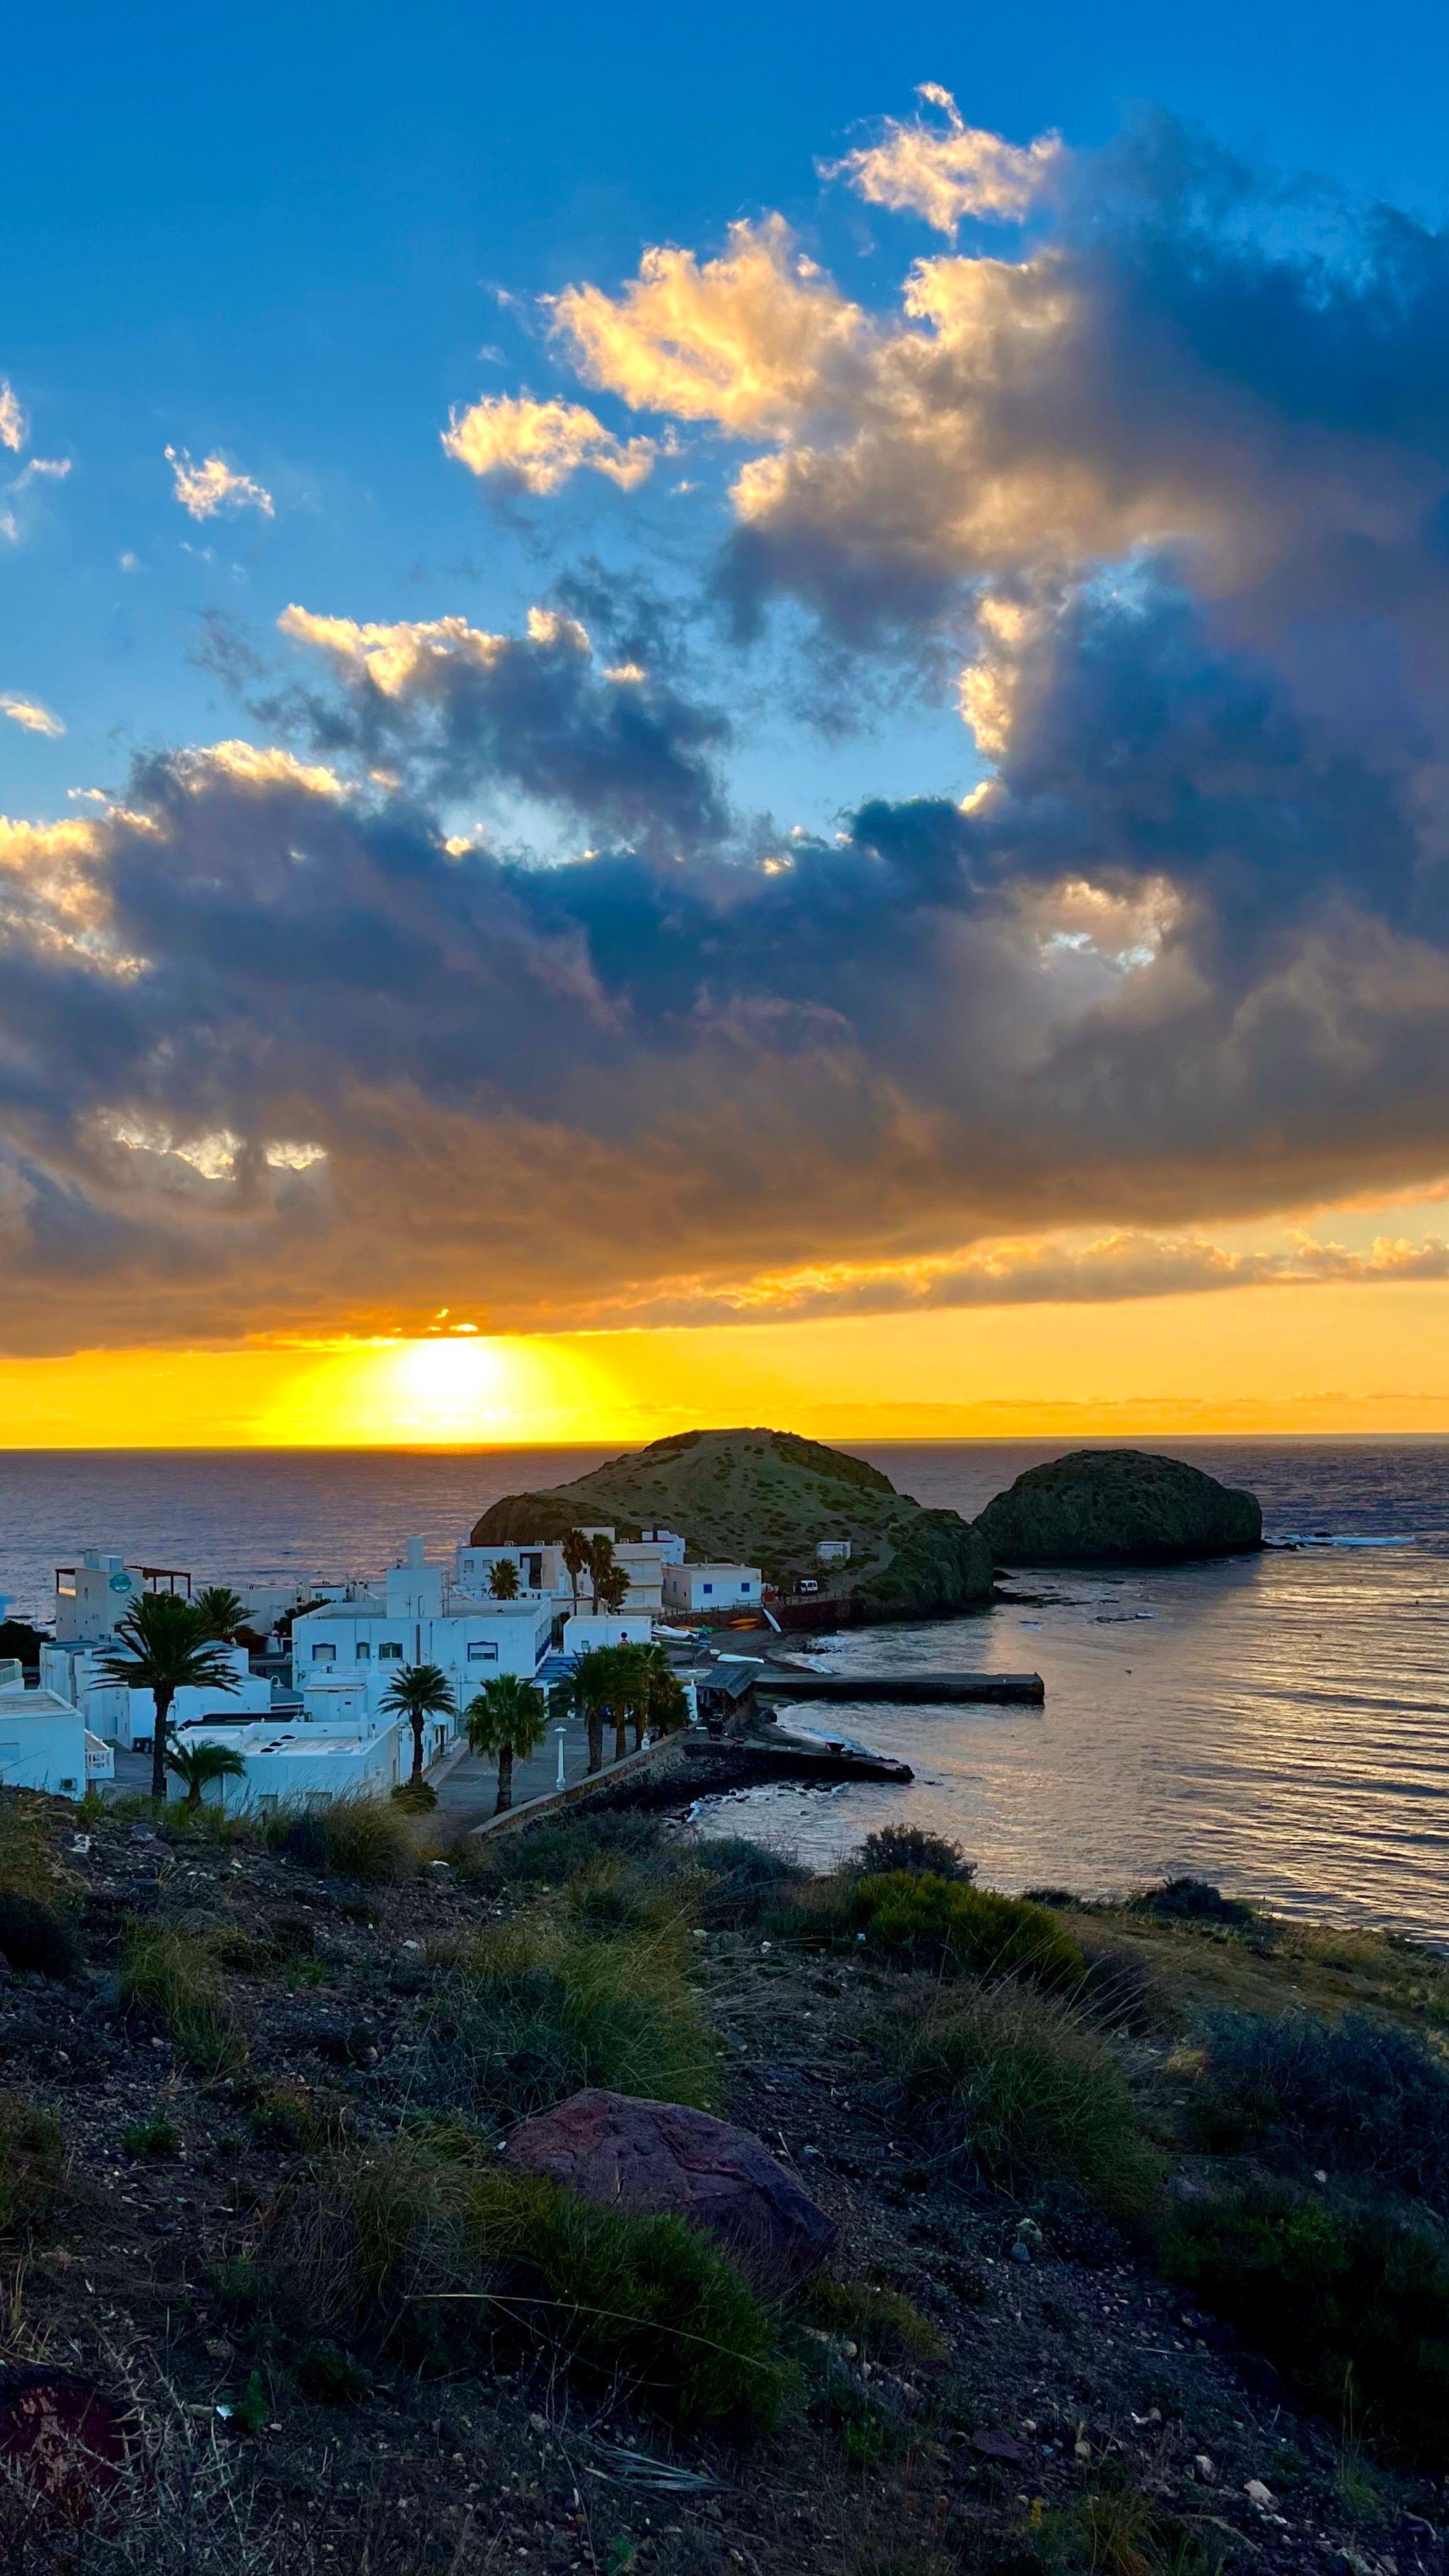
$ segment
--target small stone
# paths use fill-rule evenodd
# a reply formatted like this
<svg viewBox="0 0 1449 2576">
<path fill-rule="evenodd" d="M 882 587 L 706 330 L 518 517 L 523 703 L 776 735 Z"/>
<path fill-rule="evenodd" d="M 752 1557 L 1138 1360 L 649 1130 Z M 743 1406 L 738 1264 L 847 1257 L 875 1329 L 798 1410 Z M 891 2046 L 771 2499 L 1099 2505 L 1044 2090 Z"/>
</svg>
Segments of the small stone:
<svg viewBox="0 0 1449 2576">
<path fill-rule="evenodd" d="M 1271 2510 L 1275 2507 L 1276 2499 L 1270 2490 L 1261 2480 L 1254 2478 L 1246 2482 L 1243 2491 L 1248 2500 L 1261 2510 Z"/>
<path fill-rule="evenodd" d="M 1215 2482 L 1216 2474 L 1215 2464 L 1207 2454 L 1199 2454 L 1194 2457 L 1193 2467 L 1196 2478 L 1201 2484 L 1210 2485 Z"/>
<path fill-rule="evenodd" d="M 1022 2240 L 1018 2239 L 1011 2248 L 1010 2260 L 1024 2264 L 1030 2264 L 1032 2259 L 1030 2247 Z"/>
<path fill-rule="evenodd" d="M 1090 2462 L 1092 2455 L 1091 2444 L 1083 2435 L 1079 2435 L 1074 2444 L 1074 2457 L 1081 2462 Z"/>
<path fill-rule="evenodd" d="M 547 2420 L 541 2413 L 533 2412 L 528 2417 L 530 2429 L 540 2436 L 547 2432 Z"/>
</svg>

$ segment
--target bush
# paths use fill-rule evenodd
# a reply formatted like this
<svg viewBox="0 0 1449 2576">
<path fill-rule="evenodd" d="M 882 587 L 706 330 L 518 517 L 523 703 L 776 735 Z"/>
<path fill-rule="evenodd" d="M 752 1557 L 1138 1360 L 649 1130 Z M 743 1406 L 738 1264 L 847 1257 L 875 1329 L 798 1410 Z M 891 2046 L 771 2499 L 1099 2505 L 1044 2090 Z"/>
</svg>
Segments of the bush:
<svg viewBox="0 0 1449 2576">
<path fill-rule="evenodd" d="M 1216 2018 L 1208 2027 L 1196 2109 L 1207 2144 L 1218 2150 L 1260 2143 L 1354 2175 L 1370 2176 L 1443 2207 L 1449 2207 L 1449 2069 L 1416 2034 L 1353 2012 L 1336 2024 L 1296 2011 L 1275 2020 L 1237 2012 Z"/>
<path fill-rule="evenodd" d="M 643 2218 L 588 2203 L 541 2177 L 512 2173 L 463 2150 L 440 2156 L 413 2138 L 374 2155 L 337 2158 L 298 2177 L 272 2204 L 246 2300 L 281 2331 L 320 2329 L 367 2354 L 395 2347 L 454 2370 L 501 2338 L 606 2382 L 626 2381 L 629 2394 L 681 2423 L 739 2420 L 765 2428 L 777 2421 L 786 2384 L 768 2312 L 709 2239 L 675 2217 Z"/>
<path fill-rule="evenodd" d="M 718 2098 L 717 2048 L 670 1944 L 578 1939 L 562 1927 L 544 1925 L 502 1925 L 473 1944 L 434 2006 L 431 2049 L 436 2097 L 452 2105 L 463 2101 L 496 2124 L 512 2124 L 590 2085 L 708 2109 Z"/>
<path fill-rule="evenodd" d="M 1449 2251 L 1425 2228 L 1362 2206 L 1262 2184 L 1181 2208 L 1163 2251 L 1166 2269 L 1293 2378 L 1301 2394 L 1338 2424 L 1352 2411 L 1360 2435 L 1438 2472 L 1449 2462 Z"/>
<path fill-rule="evenodd" d="M 209 2078 L 235 2071 L 246 2061 L 246 2042 L 221 1967 L 206 1940 L 172 1927 L 132 1924 L 127 1936 L 119 1979 L 121 2001 L 159 2023 L 197 2072 Z"/>
<path fill-rule="evenodd" d="M 1142 2493 L 1123 2472 L 1113 2475 L 1110 2468 L 1100 2471 L 1093 2489 L 1074 2504 L 1045 2512 L 1033 2528 L 1033 2557 L 1018 2564 L 1039 2568 L 1044 2576 L 1208 2576 L 1224 2563 L 1220 2547 L 1210 2556 L 1200 2536 L 1158 2501 Z"/>
<path fill-rule="evenodd" d="M 54 1904 L 72 1884 L 56 1853 L 54 1818 L 25 1792 L 0 1791 L 0 1891 L 47 1905 Z"/>
<path fill-rule="evenodd" d="M 927 2113 L 943 2153 L 973 2160 L 993 2183 L 1012 2190 L 1025 2180 L 1070 2188 L 1119 2225 L 1140 2232 L 1154 2212 L 1162 2180 L 1158 2161 L 1141 2132 L 1125 2077 L 1106 2044 L 1054 2001 L 1024 1984 L 1005 1983 L 952 1993 L 904 2020 L 897 2011 L 881 2024 L 881 2042 L 910 2103 Z"/>
<path fill-rule="evenodd" d="M 658 1818 L 624 1809 L 615 1813 L 606 1810 L 589 1815 L 560 1816 L 516 1832 L 472 1841 L 464 1857 L 465 1872 L 527 1885 L 561 1885 L 603 1857 L 612 1856 L 641 1864 L 662 1863 L 666 1876 L 677 1864 L 681 1843 Z"/>
<path fill-rule="evenodd" d="M 250 2110 L 250 2125 L 253 2138 L 260 2145 L 307 2155 L 342 2142 L 346 2124 L 340 2105 L 319 2098 L 310 2087 L 298 2082 L 286 2082 L 263 2088 Z"/>
<path fill-rule="evenodd" d="M 917 1967 L 928 1967 L 948 1973 L 1024 1974 L 1046 1984 L 1073 1985 L 1082 1978 L 1085 1963 L 1080 1949 L 1043 1910 L 1022 1901 L 929 1874 L 896 1871 L 858 1881 L 854 1901 L 857 1920 L 866 1927 L 871 1944 Z"/>
<path fill-rule="evenodd" d="M 790 1855 L 738 1836 L 703 1839 L 698 1852 L 700 1868 L 705 1874 L 696 1908 L 700 1925 L 710 1930 L 751 1930 L 777 1914 L 782 1897 L 807 1885 L 811 1873 Z"/>
<path fill-rule="evenodd" d="M 1255 1920 L 1254 1909 L 1245 1902 L 1224 1898 L 1215 1885 L 1186 1875 L 1166 1880 L 1128 1899 L 1127 1911 L 1139 1914 L 1149 1914 L 1163 1920 L 1201 1922 L 1238 1927 L 1248 1926 Z"/>
<path fill-rule="evenodd" d="M 958 1843 L 920 1827 L 890 1824 L 869 1834 L 855 1856 L 855 1866 L 866 1874 L 884 1874 L 903 1871 L 936 1877 L 950 1881 L 967 1882 L 974 1879 L 976 1864 L 965 1858 Z"/>
<path fill-rule="evenodd" d="M 12 2234 L 40 2222 L 59 2196 L 63 2180 L 63 2143 L 60 2129 L 54 2118 L 12 2091 L 0 2091 L 0 2233 Z"/>
<path fill-rule="evenodd" d="M 413 1826 L 405 1810 L 389 1798 L 348 1794 L 321 1805 L 278 1814 L 267 1821 L 264 1837 L 299 1865 L 316 1873 L 352 1879 L 368 1884 L 395 1884 L 415 1874 L 419 1857 Z"/>
<path fill-rule="evenodd" d="M 81 1947 L 73 1926 L 49 1903 L 0 1887 L 0 1952 L 14 1970 L 37 1972 L 60 1981 L 71 1977 L 81 1962 Z"/>
<path fill-rule="evenodd" d="M 121 2142 L 123 2153 L 132 2159 L 177 2157 L 182 2151 L 182 2139 L 172 2120 L 163 2112 L 158 2111 L 145 2120 L 133 2123 L 123 2132 Z"/>
<path fill-rule="evenodd" d="M 840 2280 L 823 2273 L 817 2274 L 804 2293 L 798 2313 L 807 2325 L 855 2340 L 864 2359 L 889 2364 L 910 2360 L 936 2362 L 946 2358 L 947 2347 L 940 2333 L 901 2291 Z"/>
<path fill-rule="evenodd" d="M 296 2367 L 296 2376 L 303 2393 L 315 2402 L 336 2407 L 347 2407 L 361 2403 L 369 2393 L 371 2384 L 369 2376 L 334 2345 L 326 2342 L 309 2344 L 299 2357 Z"/>
<path fill-rule="evenodd" d="M 605 1936 L 630 1930 L 677 1939 L 687 1929 L 686 1906 L 694 1887 L 690 1878 L 665 1878 L 616 1854 L 605 1853 L 595 1857 L 566 1884 L 565 1901 L 569 1914 L 583 1930 Z"/>
<path fill-rule="evenodd" d="M 425 1780 L 417 1783 L 398 1783 L 391 1788 L 390 1797 L 393 1804 L 410 1814 L 426 1814 L 436 1810 L 438 1803 L 437 1789 Z"/>
</svg>

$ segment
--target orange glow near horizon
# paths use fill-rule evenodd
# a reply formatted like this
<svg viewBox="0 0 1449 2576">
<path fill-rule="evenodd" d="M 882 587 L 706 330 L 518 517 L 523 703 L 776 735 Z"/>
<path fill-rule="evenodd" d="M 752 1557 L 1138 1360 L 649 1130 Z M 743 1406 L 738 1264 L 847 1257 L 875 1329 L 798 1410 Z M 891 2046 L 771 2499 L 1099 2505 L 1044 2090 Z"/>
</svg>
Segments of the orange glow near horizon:
<svg viewBox="0 0 1449 2576">
<path fill-rule="evenodd" d="M 1302 1432 L 1449 1433 L 1449 1282 L 1366 1286 L 1267 1288 L 1110 1305 L 1020 1306 L 808 1323 L 545 1337 L 463 1336 L 302 1348 L 94 1351 L 63 1358 L 0 1359 L 0 1447 L 475 1447 L 635 1443 L 693 1424 L 768 1421 L 834 1440 Z"/>
</svg>

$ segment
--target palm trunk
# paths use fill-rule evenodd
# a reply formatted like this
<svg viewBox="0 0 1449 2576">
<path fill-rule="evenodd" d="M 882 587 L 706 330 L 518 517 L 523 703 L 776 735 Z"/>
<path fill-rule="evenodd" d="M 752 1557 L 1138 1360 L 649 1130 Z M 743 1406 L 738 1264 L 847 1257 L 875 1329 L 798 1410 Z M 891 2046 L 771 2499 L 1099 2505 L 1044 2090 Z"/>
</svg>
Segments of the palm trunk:
<svg viewBox="0 0 1449 2576">
<path fill-rule="evenodd" d="M 422 1786 L 423 1774 L 424 1721 L 421 1712 L 412 1715 L 413 1753 L 409 1786 L 414 1787 Z"/>
<path fill-rule="evenodd" d="M 627 1752 L 627 1729 L 628 1713 L 627 1706 L 621 1704 L 615 1715 L 615 1741 L 614 1758 L 616 1762 L 624 1759 Z"/>
<path fill-rule="evenodd" d="M 603 1765 L 602 1739 L 603 1735 L 603 1712 L 599 1709 L 590 1709 L 587 1716 L 588 1762 L 587 1767 L 590 1774 L 600 1771 Z"/>
<path fill-rule="evenodd" d="M 154 1802 L 164 1805 L 167 1794 L 166 1755 L 170 1708 L 175 1694 L 172 1687 L 161 1685 L 153 1688 L 154 1720 L 151 1795 Z"/>
<path fill-rule="evenodd" d="M 495 1813 L 501 1813 L 510 1808 L 512 1803 L 512 1788 L 514 1753 L 511 1745 L 500 1749 L 498 1756 L 498 1786 Z"/>
</svg>

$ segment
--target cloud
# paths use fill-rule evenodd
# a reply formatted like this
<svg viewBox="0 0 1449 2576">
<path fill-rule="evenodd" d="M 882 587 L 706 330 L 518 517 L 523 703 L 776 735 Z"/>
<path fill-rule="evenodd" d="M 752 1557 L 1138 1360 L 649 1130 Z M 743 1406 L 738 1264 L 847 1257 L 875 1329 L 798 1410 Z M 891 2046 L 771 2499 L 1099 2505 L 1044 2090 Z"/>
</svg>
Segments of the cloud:
<svg viewBox="0 0 1449 2576">
<path fill-rule="evenodd" d="M 14 692 L 0 692 L 0 709 L 9 719 L 28 731 L 48 737 L 62 737 L 66 729 L 62 720 L 38 701 Z"/>
<path fill-rule="evenodd" d="M 628 491 L 649 477 L 659 450 L 655 442 L 642 437 L 620 443 L 585 405 L 502 396 L 481 398 L 462 413 L 454 412 L 442 437 L 443 448 L 478 477 L 502 473 L 536 494 L 552 494 L 582 466 L 598 472 Z"/>
<path fill-rule="evenodd" d="M 17 454 L 24 444 L 27 433 L 27 424 L 21 405 L 8 380 L 0 378 L 0 444 Z"/>
<path fill-rule="evenodd" d="M 740 435 L 789 426 L 814 402 L 835 364 L 853 348 L 865 319 L 795 248 L 784 221 L 776 215 L 758 227 L 742 221 L 731 226 L 727 254 L 701 264 L 691 252 L 659 247 L 646 252 L 637 278 L 615 299 L 593 286 L 569 287 L 552 301 L 553 326 L 589 383 L 610 390 L 633 407 L 709 422 Z"/>
<path fill-rule="evenodd" d="M 372 769 L 402 763 L 415 785 L 435 796 L 476 795 L 506 787 L 552 805 L 594 832 L 667 855 L 721 841 L 729 826 L 728 804 L 715 765 L 729 732 L 720 714 L 685 699 L 635 660 L 601 662 L 582 621 L 558 609 L 534 608 L 521 637 L 487 632 L 460 618 L 369 625 L 292 606 L 277 621 L 284 636 L 324 656 L 348 694 L 345 708 L 311 695 L 303 700 L 304 717 L 319 748 L 349 750 Z"/>
<path fill-rule="evenodd" d="M 1010 220 L 1024 215 L 1058 163 L 1062 149 L 1058 135 L 1043 136 L 1028 147 L 1015 146 L 990 132 L 965 126 L 952 94 L 936 84 L 923 84 L 917 95 L 940 112 L 943 122 L 885 120 L 880 142 L 848 153 L 839 163 L 824 165 L 822 176 L 843 176 L 865 200 L 894 210 L 918 213 L 934 229 L 953 236 L 964 217 L 979 216 Z"/>
<path fill-rule="evenodd" d="M 164 453 L 173 470 L 175 499 L 198 522 L 221 513 L 232 514 L 250 506 L 269 519 L 275 515 L 272 495 L 258 482 L 229 466 L 219 453 L 210 454 L 199 465 L 193 463 L 187 450 L 168 447 Z"/>
</svg>

